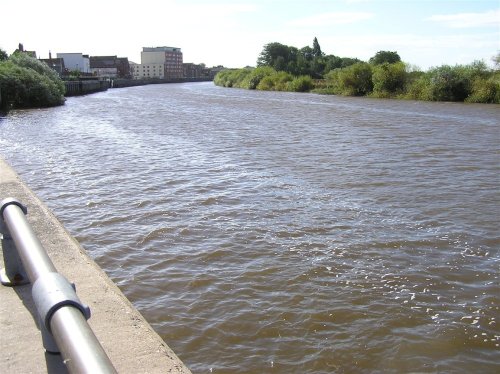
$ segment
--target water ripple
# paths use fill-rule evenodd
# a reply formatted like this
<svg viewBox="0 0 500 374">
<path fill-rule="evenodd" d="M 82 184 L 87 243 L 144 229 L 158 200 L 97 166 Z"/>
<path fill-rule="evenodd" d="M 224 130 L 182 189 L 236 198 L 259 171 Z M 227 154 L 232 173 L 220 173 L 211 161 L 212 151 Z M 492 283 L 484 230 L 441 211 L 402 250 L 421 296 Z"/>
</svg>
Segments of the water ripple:
<svg viewBox="0 0 500 374">
<path fill-rule="evenodd" d="M 500 336 L 498 318 L 500 305 L 498 212 L 500 208 L 499 177 L 498 106 L 365 99 L 224 89 L 207 84 L 174 84 L 126 88 L 68 100 L 64 107 L 31 111 L 17 110 L 0 119 L 0 151 L 120 287 L 193 372 L 299 372 L 303 373 L 358 372 L 493 372 L 498 368 Z"/>
</svg>

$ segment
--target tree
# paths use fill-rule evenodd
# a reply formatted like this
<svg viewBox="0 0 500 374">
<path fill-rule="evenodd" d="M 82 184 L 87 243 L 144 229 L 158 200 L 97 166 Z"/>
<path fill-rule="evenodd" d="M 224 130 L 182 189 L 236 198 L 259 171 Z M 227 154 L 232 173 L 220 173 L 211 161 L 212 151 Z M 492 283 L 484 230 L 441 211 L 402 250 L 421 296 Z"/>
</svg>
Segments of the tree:
<svg viewBox="0 0 500 374">
<path fill-rule="evenodd" d="M 312 59 L 311 55 L 308 55 L 307 50 L 304 54 L 303 52 L 304 48 L 303 48 L 297 57 L 297 58 L 294 65 L 294 69 L 289 72 L 295 75 L 304 75 L 309 74 L 310 70 L 310 63 L 311 61 L 307 58 Z M 310 47 L 305 47 L 308 48 Z"/>
<path fill-rule="evenodd" d="M 313 41 L 313 45 L 312 52 L 315 57 L 320 57 L 324 55 L 324 54 L 321 50 L 321 48 L 318 41 L 316 37 L 315 37 Z"/>
<path fill-rule="evenodd" d="M 300 49 L 300 53 L 304 58 L 304 59 L 308 61 L 312 61 L 315 56 L 314 54 L 314 50 L 310 47 L 308 46 L 306 46 Z"/>
<path fill-rule="evenodd" d="M 343 57 L 342 59 L 341 57 L 341 66 L 339 67 L 344 68 L 353 65 L 357 63 L 362 62 L 362 61 L 356 58 Z"/>
<path fill-rule="evenodd" d="M 270 66 L 279 71 L 284 70 L 293 73 L 293 72 L 288 70 L 291 63 L 296 61 L 298 53 L 297 48 L 288 46 L 277 42 L 273 42 L 266 45 L 264 47 L 258 58 L 257 63 L 258 66 Z"/>
<path fill-rule="evenodd" d="M 500 50 L 498 53 L 497 51 L 496 57 L 495 55 L 492 59 L 495 65 L 495 69 L 498 70 L 500 70 Z"/>
<path fill-rule="evenodd" d="M 323 73 L 325 75 L 330 71 L 339 68 L 341 68 L 342 63 L 342 59 L 340 57 L 333 55 L 328 55 L 324 57 L 325 67 Z"/>
<path fill-rule="evenodd" d="M 397 52 L 385 51 L 378 51 L 375 55 L 369 59 L 369 63 L 373 65 L 377 65 L 385 63 L 390 63 L 388 64 L 396 63 L 401 61 L 401 59 L 398 53 Z"/>
<path fill-rule="evenodd" d="M 3 51 L 5 50 L 0 49 L 0 61 L 4 61 L 8 59 L 8 55 L 7 52 Z"/>
</svg>

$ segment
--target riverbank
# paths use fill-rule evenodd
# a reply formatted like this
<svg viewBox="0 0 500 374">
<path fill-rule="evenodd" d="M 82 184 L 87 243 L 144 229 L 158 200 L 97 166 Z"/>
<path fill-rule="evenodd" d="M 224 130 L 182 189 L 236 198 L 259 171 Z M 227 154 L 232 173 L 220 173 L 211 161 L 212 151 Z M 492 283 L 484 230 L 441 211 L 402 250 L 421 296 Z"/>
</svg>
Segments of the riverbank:
<svg viewBox="0 0 500 374">
<path fill-rule="evenodd" d="M 444 66 L 433 68 L 426 72 L 418 71 L 412 71 L 404 62 L 386 63 L 375 65 L 364 62 L 357 62 L 345 67 L 331 70 L 319 79 L 314 80 L 308 75 L 296 76 L 286 71 L 276 70 L 270 66 L 262 66 L 254 68 L 227 70 L 219 72 L 214 79 L 214 83 L 219 86 L 272 91 L 309 92 L 324 94 L 347 96 L 362 96 L 378 98 L 407 99 L 425 101 L 445 101 L 475 103 L 500 103 L 500 71 L 488 69 L 484 63 L 476 62 L 468 65 Z"/>
<path fill-rule="evenodd" d="M 89 320 L 89 324 L 119 373 L 191 373 L 188 369 L 125 297 L 118 288 L 89 256 L 76 240 L 71 236 L 51 212 L 26 185 L 8 164 L 0 158 L 0 199 L 13 196 L 28 207 L 28 220 L 59 272 L 76 285 L 79 298 L 90 307 L 92 316 Z M 35 309 L 31 295 L 31 285 L 13 287 L 0 286 L 0 334 L 2 338 L 2 349 L 0 353 L 0 373 L 60 373 L 64 368 L 59 355 L 44 354 L 41 336 L 36 323 Z M 3 267 L 3 256 L 0 256 L 0 267 Z"/>
</svg>

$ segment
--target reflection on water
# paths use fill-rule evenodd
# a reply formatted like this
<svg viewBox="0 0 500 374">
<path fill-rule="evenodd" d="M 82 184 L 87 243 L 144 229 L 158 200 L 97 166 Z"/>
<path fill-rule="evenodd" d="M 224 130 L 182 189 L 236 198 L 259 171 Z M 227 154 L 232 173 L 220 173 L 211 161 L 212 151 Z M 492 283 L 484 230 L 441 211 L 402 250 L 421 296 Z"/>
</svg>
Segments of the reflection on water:
<svg viewBox="0 0 500 374">
<path fill-rule="evenodd" d="M 499 130 L 500 110 L 498 106 L 360 99 L 302 94 L 245 91 L 215 87 L 210 84 L 171 84 L 112 90 L 89 96 L 69 99 L 65 107 L 31 111 L 15 111 L 0 120 L 0 152 L 58 216 L 194 373 L 275 372 L 313 373 L 348 372 L 495 372 L 500 358 L 499 297 Z"/>
</svg>

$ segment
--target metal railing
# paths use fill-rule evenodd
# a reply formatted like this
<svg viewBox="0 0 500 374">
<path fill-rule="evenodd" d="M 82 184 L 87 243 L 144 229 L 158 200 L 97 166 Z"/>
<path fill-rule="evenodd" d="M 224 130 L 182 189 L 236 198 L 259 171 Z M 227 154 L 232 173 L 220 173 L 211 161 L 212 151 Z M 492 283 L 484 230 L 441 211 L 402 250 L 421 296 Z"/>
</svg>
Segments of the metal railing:
<svg viewBox="0 0 500 374">
<path fill-rule="evenodd" d="M 10 198 L 3 200 L 0 204 L 0 221 L 3 237 L 2 241 L 4 256 L 5 270 L 2 274 L 2 284 L 7 285 L 22 284 L 26 275 L 32 284 L 32 295 L 38 312 L 40 329 L 42 333 L 43 344 L 47 352 L 56 353 L 60 352 L 70 373 L 116 373 L 115 369 L 87 322 L 91 310 L 80 301 L 72 285 L 58 272 L 31 227 L 25 216 L 27 209 L 17 200 Z M 11 239 L 14 245 L 8 244 Z"/>
</svg>

